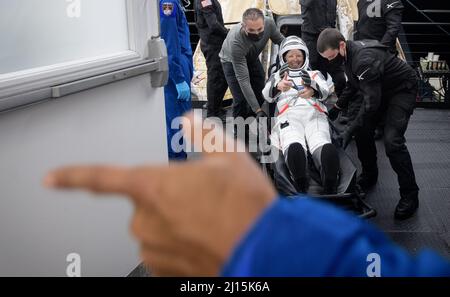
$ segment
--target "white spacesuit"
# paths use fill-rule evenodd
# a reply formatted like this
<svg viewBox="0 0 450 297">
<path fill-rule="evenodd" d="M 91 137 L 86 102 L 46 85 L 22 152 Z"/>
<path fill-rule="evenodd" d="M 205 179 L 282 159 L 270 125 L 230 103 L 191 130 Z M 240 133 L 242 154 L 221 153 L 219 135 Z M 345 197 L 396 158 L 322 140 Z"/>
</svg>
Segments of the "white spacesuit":
<svg viewBox="0 0 450 297">
<path fill-rule="evenodd" d="M 291 36 L 283 41 L 279 49 L 280 70 L 274 73 L 270 78 L 263 91 L 263 95 L 268 102 L 277 102 L 276 123 L 272 131 L 271 143 L 282 151 L 293 179 L 297 184 L 297 189 L 301 192 L 307 192 L 306 153 L 309 149 L 316 166 L 320 169 L 322 176 L 322 183 L 327 193 L 333 193 L 336 187 L 339 163 L 336 148 L 331 144 L 330 129 L 326 112 L 328 108 L 321 102 L 326 100 L 333 91 L 333 84 L 330 76 L 327 81 L 319 71 L 310 71 L 309 66 L 309 52 L 304 42 L 299 37 Z M 292 50 L 300 50 L 303 54 L 304 63 L 295 68 L 291 67 L 286 60 L 286 54 Z M 306 86 L 314 89 L 314 97 L 305 99 L 299 96 L 299 91 Z M 292 88 L 283 92 L 276 87 L 284 78 L 292 82 Z"/>
</svg>

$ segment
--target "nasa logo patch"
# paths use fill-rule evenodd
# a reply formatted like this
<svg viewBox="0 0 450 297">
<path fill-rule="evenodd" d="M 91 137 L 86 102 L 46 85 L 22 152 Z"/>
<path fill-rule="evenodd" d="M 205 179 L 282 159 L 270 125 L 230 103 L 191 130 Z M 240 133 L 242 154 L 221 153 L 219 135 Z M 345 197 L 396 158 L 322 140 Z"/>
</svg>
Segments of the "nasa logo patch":
<svg viewBox="0 0 450 297">
<path fill-rule="evenodd" d="M 173 15 L 174 15 L 175 8 L 174 3 L 170 2 L 162 2 L 160 6 L 161 6 L 161 15 L 164 16 L 169 17 Z"/>
</svg>

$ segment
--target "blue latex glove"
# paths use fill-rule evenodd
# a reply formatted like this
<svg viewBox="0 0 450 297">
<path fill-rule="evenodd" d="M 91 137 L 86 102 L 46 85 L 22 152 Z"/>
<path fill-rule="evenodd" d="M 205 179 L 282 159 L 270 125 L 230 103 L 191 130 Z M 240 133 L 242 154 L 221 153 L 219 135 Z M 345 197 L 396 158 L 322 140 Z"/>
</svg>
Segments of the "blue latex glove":
<svg viewBox="0 0 450 297">
<path fill-rule="evenodd" d="M 184 82 L 177 84 L 176 87 L 178 93 L 178 97 L 177 99 L 181 101 L 189 101 L 191 96 L 189 85 L 188 85 L 185 80 Z"/>
</svg>

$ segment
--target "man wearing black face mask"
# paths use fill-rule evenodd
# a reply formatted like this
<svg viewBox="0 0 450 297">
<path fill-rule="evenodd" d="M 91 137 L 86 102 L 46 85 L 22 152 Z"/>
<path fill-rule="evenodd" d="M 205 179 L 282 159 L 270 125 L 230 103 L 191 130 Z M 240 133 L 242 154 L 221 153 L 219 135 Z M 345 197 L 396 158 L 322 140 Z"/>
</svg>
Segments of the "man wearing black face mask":
<svg viewBox="0 0 450 297">
<path fill-rule="evenodd" d="M 329 60 L 345 58 L 345 69 L 348 79 L 347 86 L 334 107 L 329 113 L 330 117 L 336 117 L 340 109 L 345 108 L 351 101 L 363 99 L 357 115 L 347 126 L 341 137 L 344 148 L 354 134 L 359 157 L 362 167 L 362 173 L 358 178 L 358 184 L 365 192 L 375 185 L 378 177 L 377 152 L 374 140 L 374 129 L 381 118 L 385 115 L 384 140 L 385 150 L 393 169 L 397 174 L 401 198 L 395 210 L 395 219 L 405 219 L 411 217 L 419 207 L 418 190 L 411 158 L 406 145 L 405 134 L 409 121 L 414 109 L 417 95 L 417 77 L 414 69 L 393 54 L 388 47 L 375 40 L 353 41 L 346 41 L 340 32 L 335 29 L 326 29 L 320 35 L 318 41 L 318 50 L 323 57 Z"/>
<path fill-rule="evenodd" d="M 366 39 L 377 40 L 384 45 L 389 47 L 393 53 L 397 54 L 396 43 L 397 38 L 402 25 L 402 14 L 404 7 L 401 0 L 379 0 L 377 1 L 358 1 L 358 10 L 359 18 L 355 25 L 354 40 L 364 40 Z M 375 139 L 380 139 L 383 135 L 383 131 L 384 121 L 382 120 L 376 130 Z"/>
<path fill-rule="evenodd" d="M 260 107 L 265 100 L 262 95 L 262 91 L 265 86 L 265 73 L 259 58 L 260 54 L 266 46 L 269 39 L 276 44 L 281 44 L 284 38 L 277 28 L 273 20 L 265 18 L 261 10 L 255 8 L 251 8 L 244 11 L 242 22 L 231 29 L 223 44 L 220 54 L 219 54 L 226 79 L 234 100 L 233 105 L 233 118 L 241 117 L 246 118 L 253 115 L 259 117 L 266 116 Z"/>
</svg>

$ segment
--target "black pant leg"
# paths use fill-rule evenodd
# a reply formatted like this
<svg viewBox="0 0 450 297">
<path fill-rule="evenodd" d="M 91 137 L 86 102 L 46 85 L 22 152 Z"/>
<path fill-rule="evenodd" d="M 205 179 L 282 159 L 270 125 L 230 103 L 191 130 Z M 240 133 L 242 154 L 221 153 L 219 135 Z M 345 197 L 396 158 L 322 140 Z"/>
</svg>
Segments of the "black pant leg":
<svg viewBox="0 0 450 297">
<path fill-rule="evenodd" d="M 323 59 L 317 51 L 317 43 L 318 35 L 311 34 L 302 32 L 302 39 L 305 43 L 309 51 L 309 57 L 310 65 L 311 69 L 316 70 L 318 70 L 325 74 L 326 74 L 326 72 L 323 66 L 324 66 Z"/>
<path fill-rule="evenodd" d="M 233 97 L 233 118 L 241 117 L 246 118 L 249 113 L 249 107 L 247 103 L 244 95 L 237 79 L 231 62 L 222 63 L 223 70 L 229 87 Z"/>
<path fill-rule="evenodd" d="M 355 132 L 355 140 L 357 149 L 358 159 L 360 160 L 363 172 L 368 173 L 372 173 L 377 170 L 377 151 L 375 142 L 374 137 L 374 133 L 376 124 L 375 121 L 365 122 L 362 127 Z M 359 108 L 363 108 L 361 105 Z"/>
<path fill-rule="evenodd" d="M 219 56 L 220 48 L 211 47 L 203 46 L 202 51 L 204 54 L 206 61 L 208 81 L 207 82 L 207 98 L 208 102 L 207 117 L 220 116 L 221 112 L 223 98 L 228 88 L 227 80 L 226 80 L 222 66 Z"/>
<path fill-rule="evenodd" d="M 405 133 L 412 113 L 412 109 L 399 106 L 395 104 L 390 104 L 387 110 L 384 131 L 384 141 L 386 153 L 390 161 L 391 166 L 397 175 L 401 195 L 407 195 L 411 193 L 418 192 L 419 188 L 416 182 L 415 174 L 412 163 L 410 154 L 406 145 Z M 390 101 L 402 101 L 415 100 L 416 93 L 406 92 L 393 96 L 395 100 Z"/>
</svg>

